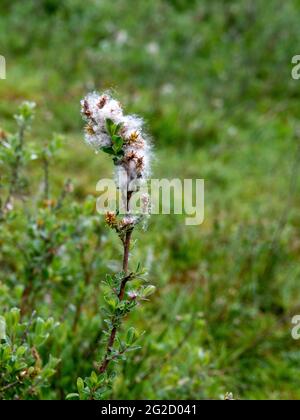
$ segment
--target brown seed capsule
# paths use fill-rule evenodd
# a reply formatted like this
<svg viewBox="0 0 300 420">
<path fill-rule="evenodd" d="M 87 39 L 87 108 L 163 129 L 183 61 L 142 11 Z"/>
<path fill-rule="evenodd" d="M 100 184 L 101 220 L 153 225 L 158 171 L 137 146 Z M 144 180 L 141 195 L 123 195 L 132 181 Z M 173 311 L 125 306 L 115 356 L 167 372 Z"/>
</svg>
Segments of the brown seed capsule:
<svg viewBox="0 0 300 420">
<path fill-rule="evenodd" d="M 100 99 L 99 103 L 97 105 L 99 109 L 102 109 L 105 105 L 107 103 L 108 97 L 105 95 L 103 95 Z"/>
<path fill-rule="evenodd" d="M 84 115 L 88 118 L 91 118 L 92 115 L 89 109 L 89 106 L 87 100 L 84 100 L 83 105 L 83 111 Z"/>
<path fill-rule="evenodd" d="M 68 181 L 65 185 L 64 189 L 66 193 L 73 193 L 74 191 L 74 186 L 72 182 L 70 181 Z"/>
<path fill-rule="evenodd" d="M 136 165 L 136 167 L 138 171 L 142 171 L 144 168 L 144 161 L 143 157 L 139 157 L 137 160 Z"/>
<path fill-rule="evenodd" d="M 139 133 L 137 131 L 133 131 L 135 132 L 132 132 L 129 138 L 129 143 L 133 143 L 137 141 L 139 137 Z"/>
<path fill-rule="evenodd" d="M 116 214 L 113 212 L 107 212 L 105 216 L 105 220 L 108 226 L 113 228 L 117 226 L 117 221 Z"/>
<path fill-rule="evenodd" d="M 6 140 L 7 138 L 7 136 L 4 130 L 0 129 L 0 142 L 2 140 Z"/>
<path fill-rule="evenodd" d="M 28 370 L 26 369 L 22 371 L 21 371 L 19 375 L 20 379 L 24 379 L 27 375 L 28 374 Z"/>
<path fill-rule="evenodd" d="M 45 199 L 47 200 L 43 200 L 43 207 L 46 208 L 51 208 L 55 207 L 56 203 L 56 201 L 52 199 Z"/>
<path fill-rule="evenodd" d="M 133 151 L 129 151 L 131 152 L 127 153 L 125 157 L 126 161 L 129 161 L 127 162 L 134 160 L 138 159 L 137 158 L 137 156 L 135 152 Z"/>
<path fill-rule="evenodd" d="M 88 133 L 90 135 L 94 135 L 95 133 L 94 129 L 93 128 L 89 123 L 85 128 L 86 133 Z"/>
</svg>

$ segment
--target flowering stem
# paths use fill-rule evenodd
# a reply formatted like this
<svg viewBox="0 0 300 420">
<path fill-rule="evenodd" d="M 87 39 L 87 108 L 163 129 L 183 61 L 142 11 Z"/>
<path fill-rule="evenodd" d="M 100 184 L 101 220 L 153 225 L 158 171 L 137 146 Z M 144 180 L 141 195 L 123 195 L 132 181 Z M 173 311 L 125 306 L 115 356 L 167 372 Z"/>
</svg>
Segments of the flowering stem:
<svg viewBox="0 0 300 420">
<path fill-rule="evenodd" d="M 147 178 L 150 167 L 151 147 L 148 136 L 143 130 L 143 123 L 141 119 L 135 116 L 125 115 L 119 102 L 106 93 L 100 95 L 95 92 L 86 96 L 81 102 L 82 107 L 81 111 L 84 119 L 87 124 L 85 130 L 85 139 L 97 152 L 101 150 L 112 157 L 118 181 L 118 186 L 122 194 L 123 206 L 126 211 L 125 217 L 119 221 L 120 212 L 106 212 L 106 224 L 118 233 L 123 245 L 123 262 L 121 275 L 114 276 L 112 282 L 108 282 L 113 305 L 109 305 L 109 326 L 107 346 L 98 370 L 100 374 L 105 373 L 111 361 L 115 359 L 126 351 L 120 342 L 120 352 L 114 352 L 114 344 L 123 318 L 136 304 L 135 298 L 127 301 L 125 293 L 127 282 L 134 278 L 134 273 L 129 273 L 129 258 L 132 234 L 135 227 L 143 219 L 143 214 L 136 216 L 134 211 L 131 215 L 130 203 L 132 195 L 138 191 L 140 186 Z M 134 340 L 135 336 L 129 339 Z"/>
</svg>

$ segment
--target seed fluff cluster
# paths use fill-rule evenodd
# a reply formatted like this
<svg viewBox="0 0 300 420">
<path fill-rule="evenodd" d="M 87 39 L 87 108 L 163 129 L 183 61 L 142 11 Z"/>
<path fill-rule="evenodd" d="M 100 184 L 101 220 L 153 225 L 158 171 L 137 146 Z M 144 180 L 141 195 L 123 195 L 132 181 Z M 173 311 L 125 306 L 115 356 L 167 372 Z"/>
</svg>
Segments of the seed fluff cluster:
<svg viewBox="0 0 300 420">
<path fill-rule="evenodd" d="M 138 190 L 142 183 L 146 181 L 150 174 L 151 149 L 151 145 L 148 137 L 143 130 L 143 120 L 135 115 L 124 115 L 121 104 L 116 100 L 107 92 L 100 94 L 94 92 L 87 95 L 81 102 L 81 112 L 86 123 L 85 132 L 85 141 L 97 152 L 102 151 L 110 155 L 112 155 L 116 170 L 116 181 L 119 188 L 131 197 L 132 193 Z M 128 215 L 120 222 L 122 226 L 130 226 L 137 221 L 133 216 Z M 111 213 L 107 219 L 115 229 L 118 224 Z M 146 196 L 142 199 L 144 210 L 149 202 Z M 127 208 L 130 199 L 127 198 Z"/>
</svg>

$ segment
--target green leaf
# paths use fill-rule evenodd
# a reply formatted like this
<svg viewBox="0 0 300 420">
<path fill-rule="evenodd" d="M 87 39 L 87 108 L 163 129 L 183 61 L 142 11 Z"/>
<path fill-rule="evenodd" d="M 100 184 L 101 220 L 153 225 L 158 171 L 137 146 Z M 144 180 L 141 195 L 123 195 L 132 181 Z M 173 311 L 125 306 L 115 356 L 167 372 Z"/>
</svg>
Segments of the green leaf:
<svg viewBox="0 0 300 420">
<path fill-rule="evenodd" d="M 66 400 L 75 400 L 79 399 L 79 394 L 75 393 L 71 393 L 66 396 Z"/>
<path fill-rule="evenodd" d="M 92 383 L 92 385 L 96 386 L 94 385 L 97 385 L 98 381 L 98 379 L 97 374 L 93 371 L 91 374 L 90 378 Z"/>
<path fill-rule="evenodd" d="M 123 144 L 123 139 L 119 136 L 113 135 L 112 137 L 113 145 L 113 149 L 116 154 L 122 150 Z"/>
<path fill-rule="evenodd" d="M 112 155 L 115 155 L 115 152 L 113 148 L 111 147 L 102 147 L 101 150 L 105 153 Z"/>
<path fill-rule="evenodd" d="M 19 356 L 19 357 L 24 355 L 26 351 L 27 350 L 25 346 L 20 346 L 17 350 L 16 355 Z"/>
<path fill-rule="evenodd" d="M 115 310 L 118 304 L 118 301 L 115 296 L 111 296 L 110 295 L 106 296 L 104 297 L 106 298 L 104 298 L 107 304 L 113 312 Z"/>
<path fill-rule="evenodd" d="M 138 335 L 136 329 L 133 327 L 132 327 L 127 331 L 126 340 L 127 344 L 131 345 L 131 344 L 135 342 L 138 337 Z"/>
<path fill-rule="evenodd" d="M 8 314 L 6 316 L 6 320 L 7 330 L 11 332 L 11 333 L 15 332 L 19 322 L 20 318 L 20 310 L 17 308 L 12 308 Z"/>
<path fill-rule="evenodd" d="M 156 288 L 154 287 L 156 286 L 151 285 L 147 286 L 143 289 L 142 293 L 142 297 L 146 298 L 147 297 L 151 295 L 155 292 Z"/>
<path fill-rule="evenodd" d="M 115 165 L 119 164 L 119 163 L 122 159 L 124 155 L 124 151 L 122 150 L 121 149 L 113 159 L 113 161 Z"/>
<path fill-rule="evenodd" d="M 136 351 L 141 349 L 143 347 L 139 346 L 135 345 L 137 346 L 130 346 L 127 350 L 127 352 Z"/>
<path fill-rule="evenodd" d="M 119 123 L 114 127 L 116 127 L 115 132 L 115 134 L 119 133 L 120 128 L 122 127 L 123 123 Z"/>
<path fill-rule="evenodd" d="M 114 123 L 111 119 L 106 119 L 106 129 L 109 135 L 110 134 L 112 137 L 115 133 L 115 131 L 116 127 Z"/>
<path fill-rule="evenodd" d="M 80 395 L 83 392 L 84 388 L 84 383 L 83 379 L 79 377 L 77 380 L 77 388 Z"/>
</svg>

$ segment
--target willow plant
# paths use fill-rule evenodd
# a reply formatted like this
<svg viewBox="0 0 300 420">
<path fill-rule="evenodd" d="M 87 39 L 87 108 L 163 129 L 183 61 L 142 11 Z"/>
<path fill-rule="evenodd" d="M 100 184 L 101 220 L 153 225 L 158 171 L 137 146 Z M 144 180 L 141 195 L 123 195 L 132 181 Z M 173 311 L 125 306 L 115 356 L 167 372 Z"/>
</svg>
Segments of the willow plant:
<svg viewBox="0 0 300 420">
<path fill-rule="evenodd" d="M 146 284 L 145 273 L 139 266 L 134 271 L 129 269 L 129 261 L 133 232 L 137 226 L 144 222 L 149 215 L 150 201 L 146 193 L 140 195 L 140 212 L 133 211 L 132 202 L 143 185 L 149 177 L 152 153 L 151 142 L 145 133 L 143 120 L 137 116 L 124 114 L 121 105 L 108 93 L 100 94 L 91 92 L 81 102 L 81 112 L 86 123 L 85 132 L 85 141 L 97 152 L 101 151 L 111 156 L 115 169 L 117 187 L 121 192 L 121 207 L 115 211 L 106 213 L 106 224 L 118 234 L 122 244 L 123 255 L 122 268 L 118 274 L 108 275 L 104 281 L 105 300 L 106 304 L 104 311 L 106 328 L 103 332 L 105 340 L 100 360 L 95 364 L 96 368 L 89 377 L 82 381 L 80 377 L 77 381 L 78 393 L 69 395 L 69 399 L 77 398 L 84 399 L 102 399 L 106 397 L 113 384 L 113 380 L 116 374 L 114 367 L 115 363 L 121 360 L 125 360 L 128 352 L 140 348 L 136 343 L 140 335 L 133 327 L 129 328 L 125 335 L 121 334 L 122 321 L 140 302 L 147 299 L 155 290 L 154 286 Z M 128 291 L 128 283 L 132 284 Z"/>
</svg>

